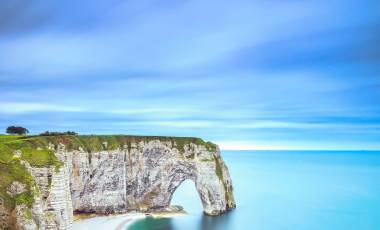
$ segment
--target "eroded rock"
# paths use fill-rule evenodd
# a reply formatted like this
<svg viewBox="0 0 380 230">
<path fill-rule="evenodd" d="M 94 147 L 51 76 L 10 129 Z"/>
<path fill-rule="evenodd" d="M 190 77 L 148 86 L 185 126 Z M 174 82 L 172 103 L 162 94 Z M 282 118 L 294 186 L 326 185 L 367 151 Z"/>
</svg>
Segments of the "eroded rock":
<svg viewBox="0 0 380 230">
<path fill-rule="evenodd" d="M 7 195 L 8 194 L 13 197 L 26 191 L 26 185 L 21 183 L 17 181 L 14 181 L 10 186 L 7 191 Z"/>
<path fill-rule="evenodd" d="M 181 143 L 171 140 L 144 140 L 140 140 L 124 143 L 120 143 L 120 147 L 113 150 L 109 150 L 110 143 L 102 142 L 100 150 L 90 151 L 82 145 L 73 150 L 63 143 L 56 146 L 50 143 L 46 148 L 51 149 L 63 164 L 61 167 L 52 166 L 46 167 L 32 167 L 25 161 L 20 161 L 33 177 L 36 185 L 34 202 L 31 208 L 24 205 L 18 205 L 14 208 L 17 229 L 71 229 L 73 218 L 73 212 L 99 213 L 100 214 L 123 213 L 133 210 L 145 212 L 160 211 L 178 211 L 182 208 L 170 204 L 174 192 L 182 182 L 188 179 L 193 180 L 203 205 L 204 212 L 209 215 L 218 215 L 235 207 L 232 185 L 228 170 L 220 155 L 219 149 L 215 145 L 210 146 L 200 143 Z M 16 181 L 11 184 L 7 192 L 13 196 L 25 192 L 25 185 Z M 4 226 L 11 220 L 9 212 L 0 205 L 0 224 Z"/>
<path fill-rule="evenodd" d="M 189 179 L 194 181 L 202 202 L 206 214 L 217 215 L 235 207 L 232 191 L 232 185 L 227 168 L 220 157 L 219 148 L 213 151 L 207 150 L 205 146 L 192 144 L 185 145 L 183 153 L 173 147 L 171 142 L 156 141 L 135 143 L 128 148 L 111 151 L 104 151 L 90 154 L 85 152 L 72 152 L 72 172 L 71 181 L 72 197 L 75 210 L 82 212 L 113 213 L 123 212 L 130 210 L 148 211 L 165 207 L 169 207 L 173 193 L 183 181 Z"/>
</svg>

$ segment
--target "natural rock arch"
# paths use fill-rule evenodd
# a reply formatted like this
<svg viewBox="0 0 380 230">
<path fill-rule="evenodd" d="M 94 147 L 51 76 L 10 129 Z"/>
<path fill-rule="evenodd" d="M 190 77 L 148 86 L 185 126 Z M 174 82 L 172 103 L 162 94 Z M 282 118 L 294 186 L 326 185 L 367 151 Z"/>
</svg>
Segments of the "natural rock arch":
<svg viewBox="0 0 380 230">
<path fill-rule="evenodd" d="M 232 191 L 232 186 L 228 170 L 220 156 L 219 149 L 213 151 L 209 151 L 203 146 L 199 146 L 195 145 L 191 146 L 182 153 L 176 151 L 172 151 L 171 147 L 159 142 L 153 142 L 144 148 L 140 150 L 140 155 L 144 156 L 141 160 L 143 168 L 148 169 L 137 177 L 137 182 L 133 179 L 137 185 L 144 184 L 146 189 L 140 190 L 138 189 L 134 195 L 136 203 L 126 205 L 131 207 L 137 206 L 139 210 L 160 209 L 169 207 L 173 194 L 183 181 L 189 179 L 193 181 L 200 197 L 203 207 L 205 213 L 211 215 L 217 215 L 235 207 Z M 129 154 L 134 154 L 132 150 Z"/>
<path fill-rule="evenodd" d="M 146 211 L 170 209 L 170 203 L 174 192 L 182 182 L 188 179 L 193 180 L 203 205 L 204 213 L 211 215 L 217 215 L 235 207 L 230 176 L 228 170 L 220 156 L 219 148 L 209 149 L 204 145 L 199 145 L 191 143 L 179 148 L 177 143 L 155 140 L 151 141 L 134 143 L 122 149 L 111 151 L 95 152 L 90 154 L 85 152 L 72 154 L 72 195 L 74 210 L 82 212 L 96 212 L 100 213 L 121 212 L 132 210 Z"/>
<path fill-rule="evenodd" d="M 206 142 L 199 138 L 179 137 L 160 137 L 113 135 L 109 136 L 92 136 L 83 136 L 31 137 L 16 143 L 10 142 L 1 144 L 6 155 L 12 156 L 11 165 L 17 164 L 16 171 L 20 170 L 27 176 L 25 182 L 32 183 L 27 188 L 28 203 L 16 204 L 16 207 L 4 207 L 4 201 L 0 208 L 2 216 L 0 223 L 3 228 L 14 227 L 24 229 L 70 229 L 73 221 L 73 212 L 95 212 L 100 214 L 117 213 L 124 213 L 129 210 L 148 211 L 158 209 L 168 209 L 174 192 L 183 181 L 187 179 L 193 180 L 202 202 L 205 213 L 212 215 L 219 214 L 235 207 L 230 176 L 216 145 L 210 142 Z M 32 155 L 41 153 L 49 155 L 49 163 L 37 164 L 28 161 L 29 157 L 22 155 L 27 149 Z M 7 162 L 4 169 L 7 173 L 12 172 Z M 33 200 L 33 204 L 29 207 L 29 200 Z"/>
</svg>

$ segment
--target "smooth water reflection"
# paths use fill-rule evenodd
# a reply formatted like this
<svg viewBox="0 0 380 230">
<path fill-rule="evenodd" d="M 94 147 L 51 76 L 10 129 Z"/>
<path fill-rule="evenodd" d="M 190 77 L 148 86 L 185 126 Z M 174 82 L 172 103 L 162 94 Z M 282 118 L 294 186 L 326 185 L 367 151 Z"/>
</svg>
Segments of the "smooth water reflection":
<svg viewBox="0 0 380 230">
<path fill-rule="evenodd" d="M 201 218 L 200 225 L 199 223 L 198 229 L 206 230 L 210 230 L 229 229 L 233 229 L 231 225 L 230 227 L 231 219 L 233 218 L 234 212 L 233 210 L 232 212 L 224 214 L 220 216 L 212 217 L 213 216 L 202 215 Z"/>
<path fill-rule="evenodd" d="M 172 203 L 182 205 L 190 214 L 182 217 L 156 219 L 150 218 L 139 221 L 128 229 L 136 230 L 153 229 L 208 230 L 259 229 L 380 229 L 380 152 L 325 152 L 313 151 L 309 152 L 295 151 L 230 151 L 221 153 L 229 167 L 234 187 L 234 193 L 238 209 L 217 217 L 211 217 L 203 215 L 200 201 L 193 182 L 187 180 L 178 188 L 173 197 Z"/>
<path fill-rule="evenodd" d="M 172 223 L 172 218 L 163 218 L 157 219 L 150 217 L 148 217 L 143 220 L 139 221 L 138 221 L 130 227 L 127 229 L 132 230 L 140 230 L 144 229 L 157 230 L 174 230 L 175 228 Z"/>
</svg>

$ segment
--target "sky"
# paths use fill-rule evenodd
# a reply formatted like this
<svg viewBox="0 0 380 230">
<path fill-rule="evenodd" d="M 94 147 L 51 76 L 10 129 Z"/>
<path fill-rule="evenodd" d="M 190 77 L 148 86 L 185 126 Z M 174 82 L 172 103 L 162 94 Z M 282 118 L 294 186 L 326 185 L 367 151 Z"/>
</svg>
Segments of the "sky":
<svg viewBox="0 0 380 230">
<path fill-rule="evenodd" d="M 75 130 L 81 134 L 122 134 L 145 135 L 195 136 L 217 143 L 224 149 L 380 149 L 380 12 L 380 2 L 376 0 L 282 0 L 236 0 L 232 1 L 210 0 L 86 0 L 82 1 L 2 0 L 0 4 L 0 131 L 11 125 L 25 126 L 34 134 L 49 131 Z"/>
</svg>

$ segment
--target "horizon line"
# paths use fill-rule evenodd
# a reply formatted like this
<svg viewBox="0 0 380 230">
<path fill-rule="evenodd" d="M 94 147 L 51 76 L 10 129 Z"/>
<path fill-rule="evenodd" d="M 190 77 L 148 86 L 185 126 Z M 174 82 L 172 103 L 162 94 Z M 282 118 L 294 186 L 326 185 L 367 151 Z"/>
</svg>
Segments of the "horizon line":
<svg viewBox="0 0 380 230">
<path fill-rule="evenodd" d="M 349 151 L 353 151 L 357 152 L 362 151 L 380 151 L 380 149 L 219 149 L 222 151 L 334 151 L 338 152 Z"/>
</svg>

